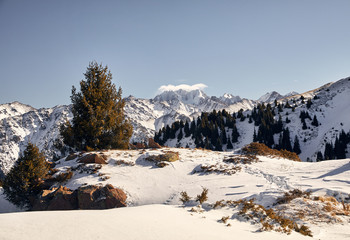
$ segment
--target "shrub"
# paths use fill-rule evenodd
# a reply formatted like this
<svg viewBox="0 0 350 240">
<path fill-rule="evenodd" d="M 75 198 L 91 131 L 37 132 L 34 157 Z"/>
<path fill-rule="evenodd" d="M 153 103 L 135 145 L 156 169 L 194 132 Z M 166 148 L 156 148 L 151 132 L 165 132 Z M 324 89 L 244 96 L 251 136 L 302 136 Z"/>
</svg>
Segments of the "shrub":
<svg viewBox="0 0 350 240">
<path fill-rule="evenodd" d="M 288 203 L 294 199 L 302 197 L 310 198 L 311 191 L 302 191 L 298 189 L 293 189 L 295 190 L 290 190 L 289 192 L 285 192 L 283 197 L 278 198 L 275 204 L 275 205 L 279 204 L 283 204 Z"/>
<path fill-rule="evenodd" d="M 201 204 L 208 200 L 208 195 L 207 197 L 208 191 L 208 189 L 207 188 L 203 188 L 203 190 L 201 194 L 199 195 L 197 195 L 196 200 L 197 201 Z"/>
<path fill-rule="evenodd" d="M 163 154 L 157 155 L 152 155 L 147 157 L 145 160 L 155 162 L 158 167 L 164 167 L 168 165 L 166 162 L 173 162 L 179 160 L 179 154 L 180 153 L 171 151 L 167 151 Z"/>
<path fill-rule="evenodd" d="M 283 149 L 279 151 L 279 150 L 272 149 L 268 147 L 265 144 L 261 143 L 253 142 L 249 144 L 242 148 L 242 152 L 245 154 L 252 155 L 257 155 L 275 157 L 279 157 L 284 158 L 295 161 L 301 161 L 298 155 L 297 154 Z"/>
<path fill-rule="evenodd" d="M 184 204 L 190 201 L 191 199 L 187 193 L 188 192 L 183 191 L 179 194 L 181 195 L 180 200 L 183 204 Z"/>
<path fill-rule="evenodd" d="M 29 142 L 23 154 L 17 161 L 10 171 L 6 176 L 3 183 L 3 187 L 6 198 L 15 205 L 22 208 L 30 208 L 30 198 L 38 194 L 41 190 L 41 185 L 48 174 L 50 169 L 48 164 L 44 156 L 35 145 L 34 145 Z"/>
</svg>

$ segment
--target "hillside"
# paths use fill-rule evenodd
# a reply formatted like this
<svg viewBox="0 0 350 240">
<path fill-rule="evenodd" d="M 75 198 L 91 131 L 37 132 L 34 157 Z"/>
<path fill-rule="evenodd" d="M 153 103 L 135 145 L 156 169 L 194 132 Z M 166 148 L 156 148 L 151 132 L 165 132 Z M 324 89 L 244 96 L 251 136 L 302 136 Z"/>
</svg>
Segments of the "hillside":
<svg viewBox="0 0 350 240">
<path fill-rule="evenodd" d="M 167 236 L 168 239 L 191 239 L 200 237 L 204 239 L 225 239 L 238 234 L 243 239 L 311 239 L 294 231 L 289 235 L 272 231 L 260 232 L 261 223 L 246 219 L 238 213 L 239 208 L 228 205 L 213 209 L 213 204 L 218 201 L 227 202 L 254 198 L 256 203 L 290 217 L 298 211 L 305 211 L 305 216 L 297 220 L 297 224 L 304 224 L 310 228 L 315 239 L 342 239 L 348 237 L 349 217 L 345 215 L 332 215 L 332 211 L 342 211 L 342 205 L 339 201 L 350 202 L 348 178 L 350 179 L 349 160 L 329 161 L 316 163 L 296 162 L 284 159 L 265 157 L 259 157 L 259 161 L 248 164 L 227 162 L 223 160 L 237 156 L 230 153 L 203 150 L 162 148 L 157 150 L 114 150 L 102 153 L 107 156 L 107 165 L 102 165 L 96 173 L 76 170 L 79 164 L 74 159 L 66 162 L 64 158 L 58 161 L 56 167 L 60 172 L 73 171 L 73 177 L 62 185 L 74 189 L 87 184 L 111 184 L 124 190 L 128 196 L 128 207 L 123 209 L 114 209 L 102 211 L 80 211 L 29 212 L 0 214 L 0 230 L 6 239 L 16 239 L 22 235 L 31 236 L 27 239 L 42 239 L 46 238 L 59 239 L 63 236 L 73 238 L 78 237 L 112 239 L 117 235 L 127 239 L 138 239 L 141 235 L 143 239 L 161 239 Z M 179 152 L 179 159 L 162 168 L 157 167 L 155 163 L 147 160 L 148 157 L 170 152 Z M 183 207 L 180 200 L 182 190 L 186 191 L 190 197 L 194 197 L 202 192 L 203 188 L 208 188 L 208 200 L 203 203 L 201 208 L 197 208 L 198 202 L 191 201 Z M 298 197 L 289 204 L 275 204 L 284 193 L 295 189 L 311 192 L 311 197 Z M 324 210 L 328 203 L 315 199 L 327 195 L 331 198 L 332 210 Z M 83 169 L 94 169 L 97 165 L 88 163 Z M 224 225 L 219 219 L 225 216 L 229 216 Z M 6 205 L 5 201 L 1 200 L 2 205 Z"/>
<path fill-rule="evenodd" d="M 326 143 L 330 143 L 334 144 L 336 138 L 343 129 L 347 134 L 350 129 L 350 121 L 349 123 L 350 111 L 350 78 L 346 78 L 333 83 L 327 84 L 314 90 L 301 94 L 286 97 L 271 103 L 270 102 L 275 123 L 281 117 L 283 129 L 288 129 L 290 133 L 290 140 L 293 146 L 295 137 L 299 138 L 301 152 L 300 156 L 303 161 L 316 161 L 318 151 L 324 152 Z M 258 135 L 260 123 L 257 125 L 255 120 L 248 116 L 254 116 L 256 110 L 255 106 L 254 109 L 243 111 L 244 118 L 237 117 L 234 124 L 238 130 L 239 136 L 238 141 L 233 142 L 233 149 L 237 149 L 253 141 L 254 130 Z M 174 137 L 164 139 L 164 135 L 160 136 L 161 141 L 164 145 L 173 147 L 177 146 L 182 147 L 188 146 L 192 147 L 199 146 L 195 143 L 196 139 L 193 134 L 189 137 L 179 140 L 178 138 L 180 131 L 178 129 Z M 271 144 L 277 146 L 280 136 L 280 131 L 272 136 L 274 143 Z M 304 112 L 307 113 L 309 117 L 305 119 L 305 126 L 303 126 L 303 122 L 300 115 Z M 225 133 L 228 139 L 232 134 L 232 129 L 225 127 Z M 312 124 L 314 117 L 319 121 L 317 125 Z M 227 144 L 222 145 L 223 150 L 228 149 Z M 223 134 L 221 129 L 218 135 Z M 346 156 L 350 156 L 350 151 Z M 269 102 L 272 99 L 267 98 Z M 263 103 L 265 107 L 267 103 Z M 195 124 L 199 120 L 195 120 Z"/>
<path fill-rule="evenodd" d="M 303 160 L 315 160 L 318 151 L 324 151 L 326 142 L 334 141 L 338 133 L 343 129 L 347 132 L 350 130 L 349 115 L 350 82 L 348 78 L 327 84 L 319 88 L 300 94 L 293 92 L 284 96 L 275 92 L 262 96 L 259 100 L 266 100 L 272 104 L 275 99 L 278 103 L 285 104 L 287 100 L 290 104 L 295 100 L 295 111 L 285 109 L 279 113 L 284 121 L 283 126 L 289 128 L 292 142 L 295 136 L 299 138 L 302 152 L 300 156 Z M 135 129 L 131 141 L 143 141 L 149 137 L 154 137 L 155 132 L 177 120 L 190 121 L 197 118 L 203 112 L 219 111 L 224 109 L 230 113 L 237 112 L 241 109 L 246 110 L 243 114 L 248 115 L 257 103 L 263 103 L 227 94 L 220 97 L 209 97 L 201 90 L 188 90 L 179 89 L 175 91 L 164 91 L 152 99 L 141 99 L 130 96 L 126 100 L 125 111 Z M 58 136 L 60 124 L 71 118 L 70 106 L 58 106 L 46 109 L 36 109 L 17 102 L 0 105 L 0 176 L 7 172 L 18 157 L 24 146 L 30 141 L 36 144 L 46 155 L 50 159 L 61 155 L 60 144 L 54 144 Z M 236 125 L 240 136 L 237 142 L 233 144 L 233 148 L 237 149 L 253 141 L 254 124 L 246 121 L 237 121 Z M 312 117 L 316 115 L 321 125 L 316 127 L 311 125 L 311 120 L 306 119 L 308 129 L 303 130 L 299 116 L 301 111 L 307 110 Z M 180 146 L 194 146 L 194 141 L 188 139 L 179 143 L 176 138 L 164 144 L 171 147 Z M 312 104 L 310 108 L 305 107 L 307 98 L 312 98 Z M 277 143 L 279 136 L 275 135 L 275 140 Z M 287 116 L 291 123 L 286 123 Z M 306 98 L 302 104 L 301 97 Z"/>
</svg>

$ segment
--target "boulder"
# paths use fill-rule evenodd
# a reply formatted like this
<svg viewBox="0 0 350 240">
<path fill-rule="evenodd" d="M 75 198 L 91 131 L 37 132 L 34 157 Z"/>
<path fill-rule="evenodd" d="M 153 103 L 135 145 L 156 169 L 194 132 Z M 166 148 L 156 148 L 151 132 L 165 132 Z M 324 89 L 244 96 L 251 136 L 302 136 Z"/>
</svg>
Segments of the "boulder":
<svg viewBox="0 0 350 240">
<path fill-rule="evenodd" d="M 66 187 L 62 187 L 54 188 L 50 190 L 43 190 L 39 198 L 33 199 L 31 203 L 32 205 L 31 210 L 35 211 L 46 210 L 63 210 L 86 209 L 106 209 L 120 207 L 126 207 L 126 200 L 127 196 L 121 189 L 115 188 L 112 185 L 108 184 L 105 187 L 93 185 L 80 187 L 74 191 Z"/>
<path fill-rule="evenodd" d="M 100 164 L 107 164 L 106 160 L 105 159 L 106 157 L 102 155 L 94 153 L 95 154 L 87 154 L 81 157 L 77 160 L 77 162 L 87 164 L 91 163 Z"/>
<path fill-rule="evenodd" d="M 92 185 L 93 186 L 87 186 L 79 188 L 77 193 L 79 206 L 80 209 L 106 209 L 118 207 L 125 207 L 127 203 L 125 203 L 127 196 L 122 190 L 115 188 L 112 185 L 108 184 L 104 187 Z"/>
<path fill-rule="evenodd" d="M 36 211 L 41 210 L 70 210 L 77 209 L 78 206 L 77 201 L 76 193 L 70 189 L 69 188 L 60 186 L 61 187 L 50 189 L 52 190 L 43 190 L 41 194 L 38 199 L 36 199 L 32 205 L 32 210 Z"/>
</svg>

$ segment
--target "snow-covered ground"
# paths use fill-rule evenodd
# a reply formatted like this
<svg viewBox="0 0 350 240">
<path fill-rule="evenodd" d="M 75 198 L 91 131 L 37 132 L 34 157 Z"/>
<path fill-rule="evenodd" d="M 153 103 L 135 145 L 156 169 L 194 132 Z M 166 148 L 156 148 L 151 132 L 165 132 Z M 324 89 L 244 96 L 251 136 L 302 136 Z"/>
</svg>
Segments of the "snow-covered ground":
<svg viewBox="0 0 350 240">
<path fill-rule="evenodd" d="M 97 173 L 93 174 L 74 172 L 74 176 L 65 185 L 73 189 L 85 184 L 105 184 L 109 183 L 124 190 L 128 196 L 128 207 L 119 209 L 83 211 L 24 212 L 12 213 L 15 209 L 2 198 L 0 202 L 2 214 L 0 214 L 0 239 L 116 239 L 229 239 L 233 238 L 248 239 L 311 239 L 293 231 L 291 235 L 275 232 L 260 232 L 261 225 L 237 218 L 237 209 L 228 206 L 216 209 L 209 206 L 215 202 L 224 199 L 224 201 L 256 198 L 255 202 L 267 208 L 272 207 L 276 200 L 286 192 L 293 189 L 308 190 L 312 192 L 312 196 L 322 196 L 326 194 L 348 202 L 350 190 L 350 159 L 315 163 L 301 162 L 265 157 L 259 157 L 259 162 L 246 165 L 240 165 L 241 171 L 231 175 L 223 173 L 207 173 L 199 172 L 202 166 L 215 165 L 218 170 L 230 169 L 233 165 L 222 161 L 230 156 L 233 152 L 216 152 L 204 150 L 164 148 L 156 150 L 130 150 L 126 151 L 116 150 L 104 152 L 108 159 L 108 164 L 103 166 Z M 331 224 L 314 221 L 305 221 L 305 225 L 309 226 L 315 239 L 350 239 L 349 228 L 349 216 L 335 216 L 339 221 Z M 203 187 L 208 189 L 208 199 L 203 206 L 203 212 L 194 212 L 190 210 L 197 205 L 193 202 L 188 206 L 184 207 L 179 199 L 181 191 L 186 191 L 190 197 L 194 197 L 202 192 Z M 145 160 L 148 156 L 161 154 L 168 151 L 179 152 L 180 160 L 169 164 L 163 168 L 157 168 L 154 163 Z M 79 164 L 75 160 L 67 161 L 61 159 L 56 167 L 61 171 L 65 171 Z M 224 224 L 219 220 L 225 216 L 229 216 L 228 225 Z M 293 207 L 303 207 L 300 202 L 292 202 Z M 305 204 L 315 204 L 310 200 L 305 200 Z"/>
</svg>

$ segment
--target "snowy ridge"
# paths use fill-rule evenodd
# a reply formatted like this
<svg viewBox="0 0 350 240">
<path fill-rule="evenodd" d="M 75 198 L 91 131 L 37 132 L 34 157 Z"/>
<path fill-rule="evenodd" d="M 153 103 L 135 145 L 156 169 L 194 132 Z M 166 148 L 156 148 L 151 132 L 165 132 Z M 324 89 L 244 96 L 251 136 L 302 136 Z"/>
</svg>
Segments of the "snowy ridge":
<svg viewBox="0 0 350 240">
<path fill-rule="evenodd" d="M 304 161 L 315 161 L 318 151 L 324 152 L 326 142 L 333 142 L 342 129 L 347 133 L 350 129 L 350 78 L 346 78 L 335 82 L 327 84 L 319 88 L 304 93 L 282 98 L 278 100 L 276 99 L 278 103 L 284 104 L 288 101 L 289 104 L 295 104 L 295 108 L 294 112 L 291 108 L 284 108 L 282 112 L 275 112 L 277 121 L 279 114 L 281 115 L 284 127 L 288 127 L 290 132 L 292 142 L 296 135 L 300 141 L 301 151 L 300 158 Z M 234 148 L 240 148 L 253 141 L 253 131 L 258 131 L 258 127 L 254 126 L 254 122 L 249 123 L 247 119 L 244 122 L 237 120 L 236 126 L 240 135 L 237 143 L 234 143 Z M 193 139 L 189 137 L 178 142 L 177 138 L 168 140 L 165 144 L 166 146 L 177 147 L 195 146 Z M 312 120 L 306 119 L 307 129 L 303 130 L 301 121 L 299 116 L 302 111 L 307 111 L 313 119 L 315 115 L 320 123 L 319 127 L 311 125 Z M 271 96 L 277 97 L 277 94 L 269 94 L 265 100 L 273 105 Z M 311 99 L 312 104 L 308 109 L 306 105 L 307 99 Z M 275 134 L 274 138 L 276 143 L 278 143 L 279 135 Z M 244 114 L 251 114 L 251 110 L 247 110 Z M 286 123 L 287 118 L 292 122 Z M 230 136 L 231 132 L 227 132 L 227 135 Z M 350 157 L 350 151 L 348 151 L 348 157 Z M 224 144 L 223 148 L 225 151 L 226 147 Z M 232 112 L 227 107 L 227 111 Z"/>
<path fill-rule="evenodd" d="M 19 115 L 35 110 L 36 109 L 30 106 L 17 102 L 13 102 L 11 103 L 5 104 L 1 104 L 0 107 L 0 120 L 5 118 L 12 117 Z"/>
</svg>

